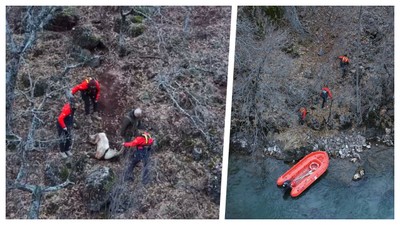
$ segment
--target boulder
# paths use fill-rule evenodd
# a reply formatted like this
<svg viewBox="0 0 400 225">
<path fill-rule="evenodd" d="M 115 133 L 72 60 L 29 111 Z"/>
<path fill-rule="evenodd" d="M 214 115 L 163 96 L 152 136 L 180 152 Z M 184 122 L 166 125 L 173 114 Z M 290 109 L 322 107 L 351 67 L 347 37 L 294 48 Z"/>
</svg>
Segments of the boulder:
<svg viewBox="0 0 400 225">
<path fill-rule="evenodd" d="M 83 194 L 83 198 L 87 205 L 89 210 L 93 212 L 98 212 L 108 204 L 110 200 L 110 193 L 112 189 L 115 179 L 114 173 L 111 168 L 104 166 L 97 166 L 90 171 L 87 176 L 85 182 Z"/>
<path fill-rule="evenodd" d="M 139 24 L 135 23 L 129 26 L 128 34 L 132 37 L 137 37 L 141 35 L 145 30 L 145 26 L 143 24 Z"/>
<path fill-rule="evenodd" d="M 73 43 L 81 47 L 82 48 L 90 50 L 94 50 L 96 48 L 105 48 L 105 47 L 101 40 L 99 36 L 95 34 L 92 28 L 93 27 L 85 26 L 81 26 L 73 28 L 73 34 L 72 32 Z"/>
<path fill-rule="evenodd" d="M 61 7 L 56 10 L 56 12 L 51 19 L 44 27 L 45 30 L 60 32 L 70 30 L 77 25 L 79 20 L 79 16 L 75 8 L 71 7 Z"/>
<path fill-rule="evenodd" d="M 350 116 L 348 115 L 340 115 L 339 120 L 339 129 L 342 130 L 348 129 L 352 127 L 352 120 Z"/>
<path fill-rule="evenodd" d="M 354 180 L 352 181 L 356 181 L 359 180 L 363 178 L 365 174 L 365 171 L 363 167 L 359 166 L 356 170 L 354 174 L 352 179 Z"/>
</svg>

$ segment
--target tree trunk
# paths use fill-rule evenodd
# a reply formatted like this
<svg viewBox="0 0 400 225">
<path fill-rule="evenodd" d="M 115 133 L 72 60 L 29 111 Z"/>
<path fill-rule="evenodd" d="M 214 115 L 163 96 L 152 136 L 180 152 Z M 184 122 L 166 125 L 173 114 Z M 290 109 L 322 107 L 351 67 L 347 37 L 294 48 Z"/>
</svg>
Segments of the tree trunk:
<svg viewBox="0 0 400 225">
<path fill-rule="evenodd" d="M 6 134 L 12 134 L 12 119 L 14 98 L 15 96 L 14 92 L 16 84 L 18 72 L 20 67 L 20 59 L 24 57 L 25 53 L 35 44 L 37 38 L 36 34 L 43 28 L 43 26 L 47 24 L 51 17 L 55 7 L 28 7 L 25 18 L 26 18 L 26 31 L 25 38 L 22 45 L 18 46 L 15 44 L 12 31 L 7 22 L 6 23 L 6 30 L 7 52 L 11 55 L 11 59 L 10 59 L 6 69 Z"/>
<path fill-rule="evenodd" d="M 296 6 L 286 6 L 285 9 L 285 16 L 289 22 L 290 24 L 295 30 L 297 32 L 303 36 L 307 35 L 308 33 L 302 25 L 298 17 L 297 11 L 295 7 Z"/>
<path fill-rule="evenodd" d="M 357 124 L 361 126 L 362 120 L 361 99 L 360 86 L 360 65 L 354 64 L 357 66 L 356 71 L 356 112 Z M 359 58 L 360 56 L 360 46 L 362 27 L 361 20 L 362 12 L 362 8 L 360 5 L 359 20 L 359 27 L 357 41 L 357 54 Z M 360 64 L 360 63 L 361 62 L 357 63 Z"/>
<path fill-rule="evenodd" d="M 120 11 L 121 18 L 119 35 L 118 46 L 118 53 L 121 58 L 127 54 L 127 51 L 125 47 L 125 41 L 124 32 L 126 20 L 126 18 L 128 15 L 133 13 L 133 8 L 131 8 L 128 12 L 124 12 L 124 7 L 122 7 L 121 6 Z"/>
<path fill-rule="evenodd" d="M 41 198 L 43 194 L 42 190 L 40 186 L 35 186 L 33 192 L 32 191 L 32 196 L 31 207 L 28 215 L 28 219 L 38 219 L 39 217 L 41 201 Z"/>
<path fill-rule="evenodd" d="M 6 75 L 6 134 L 8 135 L 13 133 L 12 130 L 12 124 L 13 104 L 15 96 L 14 92 L 16 84 L 18 71 L 19 69 L 20 58 L 18 56 L 14 56 L 10 61 L 8 65 L 7 64 Z"/>
</svg>

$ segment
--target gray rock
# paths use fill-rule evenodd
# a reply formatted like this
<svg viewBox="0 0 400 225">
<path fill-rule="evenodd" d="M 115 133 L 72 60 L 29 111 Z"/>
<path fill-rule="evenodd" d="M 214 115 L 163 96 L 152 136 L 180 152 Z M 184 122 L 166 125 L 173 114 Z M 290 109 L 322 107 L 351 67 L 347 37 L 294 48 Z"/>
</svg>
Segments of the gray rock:
<svg viewBox="0 0 400 225">
<path fill-rule="evenodd" d="M 74 44 L 75 44 L 85 49 L 92 50 L 96 48 L 103 48 L 105 47 L 101 40 L 99 36 L 95 34 L 92 28 L 93 27 L 85 26 L 81 26 L 77 27 L 74 27 L 72 34 Z"/>
<path fill-rule="evenodd" d="M 363 167 L 359 166 L 356 170 L 353 176 L 353 180 L 355 181 L 359 180 L 363 178 L 365 174 L 365 171 Z"/>
<path fill-rule="evenodd" d="M 111 168 L 103 166 L 99 166 L 90 171 L 86 178 L 84 187 L 83 198 L 87 205 L 89 210 L 95 212 L 99 211 L 108 203 L 110 199 L 109 195 L 113 186 L 115 180 L 115 176 Z"/>
<path fill-rule="evenodd" d="M 101 60 L 100 56 L 95 56 L 86 64 L 93 68 L 96 68 L 100 66 L 101 64 Z"/>
<path fill-rule="evenodd" d="M 339 120 L 339 129 L 343 130 L 348 129 L 352 127 L 352 120 L 350 116 L 348 115 L 340 115 Z"/>
</svg>

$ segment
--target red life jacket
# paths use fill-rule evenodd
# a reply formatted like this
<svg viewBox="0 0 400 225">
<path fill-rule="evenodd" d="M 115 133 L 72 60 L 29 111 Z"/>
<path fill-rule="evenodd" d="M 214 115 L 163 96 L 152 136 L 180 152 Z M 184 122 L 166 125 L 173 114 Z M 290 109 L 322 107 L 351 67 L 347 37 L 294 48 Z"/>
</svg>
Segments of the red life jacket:
<svg viewBox="0 0 400 225">
<path fill-rule="evenodd" d="M 307 112 L 306 108 L 302 107 L 301 107 L 299 111 L 300 111 L 301 115 L 301 119 L 304 120 L 306 116 Z"/>
<path fill-rule="evenodd" d="M 100 95 L 100 86 L 98 81 L 92 78 L 87 78 L 81 83 L 72 88 L 71 93 L 74 95 L 76 92 L 81 91 L 87 91 L 87 93 L 93 96 L 95 95 L 96 96 L 96 100 L 98 100 Z"/>
<path fill-rule="evenodd" d="M 61 127 L 61 128 L 65 128 L 67 125 L 72 126 L 73 122 L 73 110 L 71 108 L 69 103 L 66 103 L 63 107 L 61 112 L 58 118 L 58 122 Z"/>
<path fill-rule="evenodd" d="M 137 136 L 133 141 L 129 142 L 125 142 L 124 145 L 126 147 L 136 147 L 140 150 L 143 149 L 144 146 L 150 146 L 153 144 L 154 140 L 149 133 L 145 132 L 140 136 Z"/>
<path fill-rule="evenodd" d="M 349 63 L 349 58 L 345 56 L 339 56 L 339 60 L 340 58 L 342 62 L 345 63 Z"/>
</svg>

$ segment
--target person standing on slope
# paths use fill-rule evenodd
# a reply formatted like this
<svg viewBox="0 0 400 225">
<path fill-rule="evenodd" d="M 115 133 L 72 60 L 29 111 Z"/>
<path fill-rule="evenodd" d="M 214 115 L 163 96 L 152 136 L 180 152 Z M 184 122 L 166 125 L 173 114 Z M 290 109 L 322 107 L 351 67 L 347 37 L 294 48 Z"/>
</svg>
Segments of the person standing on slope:
<svg viewBox="0 0 400 225">
<path fill-rule="evenodd" d="M 133 181 L 134 177 L 133 176 L 133 170 L 136 165 L 141 161 L 143 161 L 143 170 L 142 183 L 144 184 L 148 183 L 149 177 L 149 170 L 148 166 L 149 158 L 151 147 L 154 141 L 154 140 L 149 133 L 141 130 L 137 130 L 140 134 L 141 135 L 135 137 L 131 142 L 126 142 L 122 144 L 125 147 L 135 147 L 136 151 L 131 154 L 129 164 L 125 173 L 125 180 L 132 181 Z"/>
<path fill-rule="evenodd" d="M 305 121 L 307 113 L 307 111 L 305 107 L 301 107 L 299 110 L 300 114 L 300 124 L 303 125 Z"/>
<path fill-rule="evenodd" d="M 86 79 L 81 83 L 73 87 L 71 91 L 72 95 L 79 91 L 81 92 L 81 96 L 84 102 L 85 108 L 85 113 L 87 116 L 87 120 L 90 124 L 92 121 L 90 117 L 89 118 L 90 110 L 90 104 L 94 105 L 93 106 L 93 118 L 98 119 L 96 120 L 101 120 L 101 118 L 98 114 L 97 109 L 98 111 L 98 102 L 100 95 L 100 86 L 98 81 L 93 78 L 90 77 Z"/>
<path fill-rule="evenodd" d="M 323 87 L 320 95 L 322 98 L 323 99 L 321 108 L 324 108 L 324 106 L 327 101 L 328 97 L 332 100 L 332 94 L 330 90 L 327 85 L 323 85 L 325 86 Z"/>
<path fill-rule="evenodd" d="M 345 75 L 349 64 L 349 60 L 350 61 L 348 57 L 347 58 L 347 54 L 345 54 L 343 55 L 338 57 L 340 60 L 340 67 L 342 70 L 342 77 L 343 79 Z"/>
<path fill-rule="evenodd" d="M 60 141 L 59 140 L 61 154 L 60 152 L 61 157 L 65 159 L 69 156 L 73 156 L 70 148 L 72 143 L 72 138 L 73 118 L 75 110 L 76 110 L 73 97 L 69 98 L 69 102 L 64 105 L 60 114 L 57 121 L 57 128 Z"/>
</svg>

